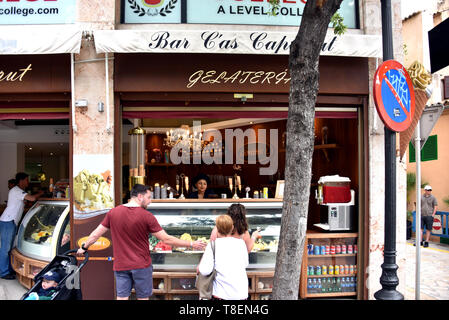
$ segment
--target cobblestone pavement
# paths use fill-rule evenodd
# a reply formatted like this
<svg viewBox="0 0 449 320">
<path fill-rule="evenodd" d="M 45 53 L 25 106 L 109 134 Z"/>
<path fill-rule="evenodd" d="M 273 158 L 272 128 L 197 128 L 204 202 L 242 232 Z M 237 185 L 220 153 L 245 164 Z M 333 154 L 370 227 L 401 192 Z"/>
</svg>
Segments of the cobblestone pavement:
<svg viewBox="0 0 449 320">
<path fill-rule="evenodd" d="M 429 242 L 429 247 L 427 248 L 421 247 L 420 282 L 420 300 L 449 300 L 449 245 Z M 406 292 L 404 295 L 406 300 L 415 300 L 416 266 L 416 247 L 412 245 L 414 243 L 411 239 L 407 244 L 407 261 L 406 266 L 407 270 L 406 275 Z"/>
</svg>

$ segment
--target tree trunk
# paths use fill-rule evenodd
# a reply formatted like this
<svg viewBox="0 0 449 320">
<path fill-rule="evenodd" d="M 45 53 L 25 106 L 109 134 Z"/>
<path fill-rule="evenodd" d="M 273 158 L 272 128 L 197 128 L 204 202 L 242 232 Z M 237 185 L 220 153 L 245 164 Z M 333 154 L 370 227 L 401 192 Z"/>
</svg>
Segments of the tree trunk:
<svg viewBox="0 0 449 320">
<path fill-rule="evenodd" d="M 272 300 L 291 300 L 298 299 L 300 272 L 306 233 L 310 191 L 312 156 L 313 156 L 315 107 L 319 86 L 319 59 L 321 50 L 331 18 L 340 6 L 342 0 L 308 0 L 305 6 L 299 31 L 291 46 L 289 60 L 289 67 L 291 78 L 287 127 L 285 186 L 280 236 L 276 262 Z"/>
</svg>

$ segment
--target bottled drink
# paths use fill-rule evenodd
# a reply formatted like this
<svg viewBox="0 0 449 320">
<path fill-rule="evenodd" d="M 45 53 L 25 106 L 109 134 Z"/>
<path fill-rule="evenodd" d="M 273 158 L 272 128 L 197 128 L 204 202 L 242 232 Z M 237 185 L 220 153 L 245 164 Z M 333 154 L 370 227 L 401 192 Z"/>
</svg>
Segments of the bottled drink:
<svg viewBox="0 0 449 320">
<path fill-rule="evenodd" d="M 321 293 L 322 291 L 322 283 L 321 278 L 318 278 L 317 283 L 317 293 Z"/>
<path fill-rule="evenodd" d="M 317 291 L 317 287 L 318 285 L 315 277 L 312 282 L 312 293 L 316 293 Z"/>
<path fill-rule="evenodd" d="M 347 285 L 345 277 L 344 276 L 341 280 L 342 293 L 343 292 L 347 292 Z"/>
<path fill-rule="evenodd" d="M 322 293 L 326 293 L 327 291 L 328 286 L 327 281 L 326 277 L 325 279 L 324 277 L 322 280 L 322 287 L 321 291 Z"/>
<path fill-rule="evenodd" d="M 331 289 L 333 289 L 332 292 L 337 292 L 337 289 L 336 278 L 333 278 L 332 285 L 333 288 Z"/>
<path fill-rule="evenodd" d="M 337 292 L 341 292 L 342 291 L 341 288 L 341 279 L 339 278 L 337 278 L 337 284 L 336 282 L 337 288 Z"/>
<path fill-rule="evenodd" d="M 307 291 L 309 294 L 312 293 L 312 279 L 308 279 L 307 290 Z"/>
<path fill-rule="evenodd" d="M 332 292 L 332 283 L 331 278 L 327 278 L 327 292 Z"/>
</svg>

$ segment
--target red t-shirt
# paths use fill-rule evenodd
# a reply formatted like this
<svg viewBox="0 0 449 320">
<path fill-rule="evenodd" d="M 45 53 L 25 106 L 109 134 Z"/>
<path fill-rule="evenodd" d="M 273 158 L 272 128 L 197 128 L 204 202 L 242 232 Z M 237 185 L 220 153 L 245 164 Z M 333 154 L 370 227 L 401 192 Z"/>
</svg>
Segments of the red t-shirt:
<svg viewBox="0 0 449 320">
<path fill-rule="evenodd" d="M 120 205 L 107 213 L 101 224 L 105 227 L 111 230 L 114 260 L 113 270 L 118 271 L 148 268 L 151 264 L 151 260 L 149 246 L 149 234 L 161 231 L 162 229 L 157 220 L 150 212 L 140 207 L 129 207 L 124 205 Z"/>
</svg>

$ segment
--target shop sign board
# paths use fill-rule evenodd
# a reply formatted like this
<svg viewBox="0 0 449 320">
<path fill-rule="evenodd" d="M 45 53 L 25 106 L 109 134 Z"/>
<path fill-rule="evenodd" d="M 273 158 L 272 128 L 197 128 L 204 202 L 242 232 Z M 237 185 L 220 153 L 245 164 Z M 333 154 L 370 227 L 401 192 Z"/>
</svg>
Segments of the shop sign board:
<svg viewBox="0 0 449 320">
<path fill-rule="evenodd" d="M 97 53 L 194 53 L 278 55 L 290 55 L 290 45 L 296 36 L 298 32 L 231 30 L 222 30 L 211 28 L 202 28 L 197 30 L 173 29 L 159 29 L 154 30 L 100 30 L 94 31 L 94 40 Z M 338 37 L 329 29 L 321 49 L 321 55 L 332 56 L 371 57 L 381 57 L 382 40 L 380 36 L 373 35 L 346 34 Z"/>
<path fill-rule="evenodd" d="M 374 99 L 377 111 L 384 124 L 391 130 L 397 132 L 405 131 L 411 124 L 413 119 L 415 108 L 415 96 L 412 82 L 408 73 L 402 64 L 394 60 L 387 60 L 376 71 L 374 78 Z"/>
<path fill-rule="evenodd" d="M 257 25 L 299 26 L 306 1 L 307 0 L 280 0 L 280 8 L 276 11 L 276 15 L 271 14 L 271 6 L 268 1 L 264 0 L 188 0 L 184 2 L 180 0 L 123 0 L 122 23 L 188 23 L 211 24 L 232 24 Z M 339 12 L 342 16 L 348 28 L 357 28 L 357 22 L 358 0 L 344 0 L 341 5 Z"/>
<path fill-rule="evenodd" d="M 71 24 L 75 22 L 76 8 L 76 0 L 5 0 L 0 2 L 0 25 L 35 24 Z"/>
</svg>

